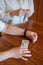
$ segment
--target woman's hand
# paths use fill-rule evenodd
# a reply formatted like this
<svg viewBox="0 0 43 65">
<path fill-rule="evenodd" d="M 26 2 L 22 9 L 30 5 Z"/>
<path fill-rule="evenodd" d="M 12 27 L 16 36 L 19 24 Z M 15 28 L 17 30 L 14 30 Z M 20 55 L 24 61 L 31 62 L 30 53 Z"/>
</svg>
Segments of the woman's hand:
<svg viewBox="0 0 43 65">
<path fill-rule="evenodd" d="M 32 52 L 27 49 L 24 49 L 20 47 L 16 47 L 18 48 L 14 48 L 9 51 L 12 53 L 10 53 L 12 57 L 12 58 L 21 59 L 27 61 L 29 60 L 25 57 L 31 57 L 33 55 L 29 54 Z"/>
<path fill-rule="evenodd" d="M 9 12 L 10 16 L 12 17 L 16 15 L 16 16 L 20 16 L 19 15 L 20 10 L 17 10 Z"/>
<path fill-rule="evenodd" d="M 26 9 L 22 9 L 22 11 L 21 9 L 19 15 L 21 15 L 28 14 L 28 16 L 31 12 L 29 9 L 25 10 Z"/>
<path fill-rule="evenodd" d="M 26 11 L 22 9 L 22 11 L 21 9 L 19 15 L 21 16 L 25 14 L 26 12 Z"/>
<path fill-rule="evenodd" d="M 27 37 L 30 38 L 33 42 L 34 43 L 37 41 L 38 37 L 37 33 L 31 31 L 27 31 L 26 34 Z"/>
</svg>

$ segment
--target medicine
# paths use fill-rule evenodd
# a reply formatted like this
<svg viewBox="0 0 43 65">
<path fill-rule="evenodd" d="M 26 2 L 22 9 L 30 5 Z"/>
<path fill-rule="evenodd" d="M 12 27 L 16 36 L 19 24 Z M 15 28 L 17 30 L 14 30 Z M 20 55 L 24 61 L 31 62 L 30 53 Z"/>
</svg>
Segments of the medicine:
<svg viewBox="0 0 43 65">
<path fill-rule="evenodd" d="M 22 40 L 21 47 L 22 48 L 26 48 L 27 49 L 29 45 L 29 40 Z"/>
</svg>

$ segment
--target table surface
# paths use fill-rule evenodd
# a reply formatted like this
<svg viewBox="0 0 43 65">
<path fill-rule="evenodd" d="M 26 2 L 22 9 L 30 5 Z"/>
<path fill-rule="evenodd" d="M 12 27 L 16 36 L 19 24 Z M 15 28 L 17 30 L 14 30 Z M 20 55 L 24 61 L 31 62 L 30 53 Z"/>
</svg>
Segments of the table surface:
<svg viewBox="0 0 43 65">
<path fill-rule="evenodd" d="M 36 43 L 32 43 L 32 41 L 29 45 L 29 49 L 31 50 L 32 56 L 30 59 L 29 57 L 27 62 L 20 59 L 19 60 L 13 59 L 8 59 L 2 62 L 0 62 L 0 65 L 43 65 L 43 22 L 40 22 L 31 20 L 25 24 L 21 25 L 19 25 L 19 27 L 27 29 L 29 29 L 36 32 L 38 35 L 38 41 Z M 5 51 L 10 49 L 14 47 L 20 46 L 22 39 L 28 39 L 23 37 L 17 36 L 5 35 L 2 37 L 0 37 L 0 51 Z M 32 26 L 30 26 L 29 22 L 33 22 Z"/>
</svg>

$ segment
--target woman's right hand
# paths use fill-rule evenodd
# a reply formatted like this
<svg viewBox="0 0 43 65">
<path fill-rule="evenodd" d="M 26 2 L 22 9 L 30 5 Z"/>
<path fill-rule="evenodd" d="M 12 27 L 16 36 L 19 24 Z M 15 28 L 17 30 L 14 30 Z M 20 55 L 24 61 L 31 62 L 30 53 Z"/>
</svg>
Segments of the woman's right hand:
<svg viewBox="0 0 43 65">
<path fill-rule="evenodd" d="M 25 10 L 23 10 L 19 9 L 21 10 L 17 10 L 9 12 L 8 12 L 11 17 L 15 16 L 16 14 L 16 16 L 23 15 L 25 14 Z"/>
<path fill-rule="evenodd" d="M 19 15 L 20 10 L 17 10 L 9 12 L 9 15 L 12 17 L 16 15 L 16 16 L 20 16 Z"/>
<path fill-rule="evenodd" d="M 12 58 L 21 59 L 27 61 L 28 61 L 27 57 L 31 57 L 32 55 L 31 56 L 31 51 L 27 50 L 29 49 L 24 49 L 20 47 L 16 47 L 18 48 L 14 48 L 10 50 Z"/>
</svg>

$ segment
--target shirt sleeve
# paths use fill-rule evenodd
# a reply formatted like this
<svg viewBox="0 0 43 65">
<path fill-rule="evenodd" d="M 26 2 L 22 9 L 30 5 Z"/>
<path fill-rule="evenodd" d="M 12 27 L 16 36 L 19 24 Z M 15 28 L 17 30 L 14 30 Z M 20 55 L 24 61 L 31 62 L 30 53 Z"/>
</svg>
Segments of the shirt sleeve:
<svg viewBox="0 0 43 65">
<path fill-rule="evenodd" d="M 0 0 L 0 20 L 2 20 L 6 22 L 8 22 L 11 18 L 9 14 L 9 13 L 6 12 L 6 5 L 4 1 L 5 0 Z"/>
<path fill-rule="evenodd" d="M 5 22 L 4 24 L 1 20 L 0 22 L 0 32 L 3 32 L 3 30 L 5 27 Z"/>
<path fill-rule="evenodd" d="M 34 4 L 33 0 L 25 0 L 24 3 L 22 1 L 21 5 L 22 9 L 30 9 L 31 13 L 30 12 L 29 17 L 32 16 L 33 12 L 34 14 Z"/>
<path fill-rule="evenodd" d="M 30 9 L 29 7 L 30 11 L 29 17 L 33 15 L 34 11 L 34 4 L 33 0 L 30 0 Z"/>
</svg>

